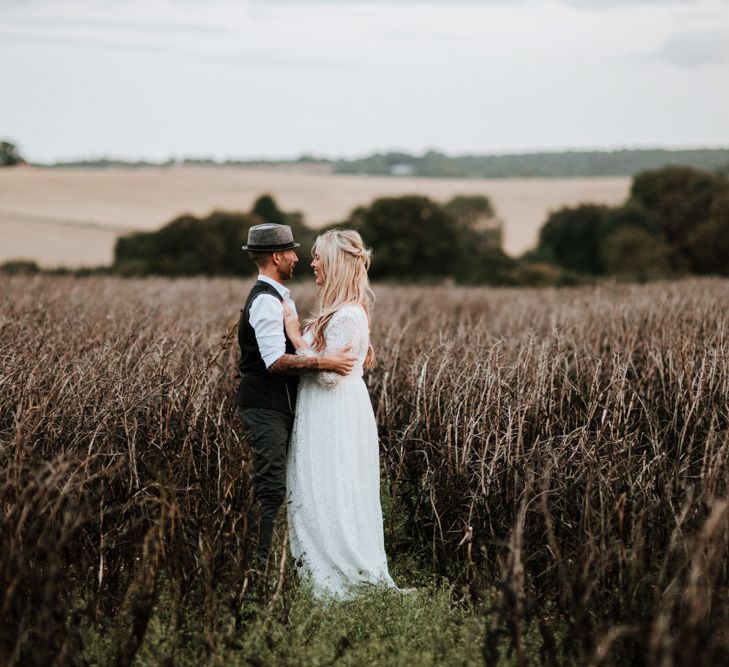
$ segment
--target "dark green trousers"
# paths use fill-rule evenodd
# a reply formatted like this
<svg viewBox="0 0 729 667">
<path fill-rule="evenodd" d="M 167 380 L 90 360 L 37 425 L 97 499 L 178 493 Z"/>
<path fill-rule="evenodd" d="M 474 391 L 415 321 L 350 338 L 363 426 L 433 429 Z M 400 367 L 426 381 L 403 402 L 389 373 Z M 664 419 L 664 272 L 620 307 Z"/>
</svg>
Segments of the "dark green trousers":
<svg viewBox="0 0 729 667">
<path fill-rule="evenodd" d="M 266 408 L 238 408 L 253 451 L 253 480 L 256 499 L 255 506 L 249 516 L 249 524 L 257 535 L 256 566 L 262 569 L 266 566 L 272 538 L 273 528 L 277 513 L 285 498 L 286 488 L 286 464 L 289 439 L 294 419 L 293 415 Z"/>
</svg>

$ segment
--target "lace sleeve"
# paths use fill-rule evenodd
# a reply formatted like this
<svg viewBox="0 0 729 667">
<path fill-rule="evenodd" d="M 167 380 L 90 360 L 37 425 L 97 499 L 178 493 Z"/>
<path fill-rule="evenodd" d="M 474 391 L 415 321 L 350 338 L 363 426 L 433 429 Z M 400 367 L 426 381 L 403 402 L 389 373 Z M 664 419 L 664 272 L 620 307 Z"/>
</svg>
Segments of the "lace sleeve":
<svg viewBox="0 0 729 667">
<path fill-rule="evenodd" d="M 359 328 L 356 319 L 349 314 L 334 316 L 328 325 L 324 333 L 325 347 L 323 351 L 319 352 L 309 349 L 298 351 L 296 353 L 308 356 L 324 356 L 337 352 L 350 345 L 353 353 L 356 353 L 359 334 Z M 317 381 L 325 387 L 332 389 L 336 387 L 344 376 L 332 371 L 321 371 L 313 374 Z"/>
</svg>

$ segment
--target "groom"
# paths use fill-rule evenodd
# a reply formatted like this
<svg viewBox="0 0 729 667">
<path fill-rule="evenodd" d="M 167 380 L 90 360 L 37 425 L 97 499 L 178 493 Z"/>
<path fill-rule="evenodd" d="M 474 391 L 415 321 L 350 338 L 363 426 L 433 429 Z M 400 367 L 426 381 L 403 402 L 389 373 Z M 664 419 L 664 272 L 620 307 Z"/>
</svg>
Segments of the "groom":
<svg viewBox="0 0 729 667">
<path fill-rule="evenodd" d="M 295 243 L 290 226 L 269 223 L 254 226 L 249 229 L 247 245 L 243 246 L 258 268 L 258 278 L 250 292 L 241 313 L 238 334 L 241 355 L 239 367 L 240 379 L 237 402 L 240 415 L 253 450 L 253 480 L 257 507 L 249 517 L 257 540 L 256 569 L 265 570 L 276 515 L 285 497 L 286 453 L 293 422 L 299 373 L 331 370 L 344 376 L 352 370 L 356 357 L 346 350 L 327 356 L 297 356 L 293 345 L 285 333 L 283 302 L 296 314 L 296 307 L 284 282 L 292 277 L 298 259 L 294 249 L 301 244 Z"/>
</svg>

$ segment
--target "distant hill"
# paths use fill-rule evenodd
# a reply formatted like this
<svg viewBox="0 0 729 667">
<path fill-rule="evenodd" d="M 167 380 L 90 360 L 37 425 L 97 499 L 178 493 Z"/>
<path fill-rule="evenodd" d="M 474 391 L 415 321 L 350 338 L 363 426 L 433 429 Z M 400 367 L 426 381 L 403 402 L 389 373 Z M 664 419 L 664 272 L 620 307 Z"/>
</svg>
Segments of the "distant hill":
<svg viewBox="0 0 729 667">
<path fill-rule="evenodd" d="M 728 174 L 729 170 L 729 149 L 690 149 L 676 150 L 658 149 L 648 150 L 638 149 L 609 151 L 577 151 L 519 154 L 450 156 L 436 151 L 429 151 L 421 155 L 399 152 L 375 153 L 362 158 L 333 160 L 304 156 L 294 160 L 234 160 L 218 161 L 206 158 L 188 158 L 177 161 L 173 160 L 157 163 L 147 161 L 127 162 L 109 158 L 57 163 L 46 166 L 55 167 L 98 168 L 119 167 L 170 167 L 178 165 L 290 168 L 318 167 L 323 171 L 347 174 L 467 178 L 572 177 L 632 176 L 641 171 L 669 166 L 683 166 Z"/>
<path fill-rule="evenodd" d="M 660 168 L 669 165 L 678 165 L 713 171 L 729 169 L 729 149 L 580 151 L 523 154 L 458 156 L 452 157 L 432 150 L 419 157 L 405 153 L 379 153 L 356 160 L 341 160 L 334 163 L 335 172 L 342 173 L 411 175 L 437 177 L 470 177 L 493 178 L 522 177 L 549 177 L 632 176 L 641 171 Z"/>
</svg>

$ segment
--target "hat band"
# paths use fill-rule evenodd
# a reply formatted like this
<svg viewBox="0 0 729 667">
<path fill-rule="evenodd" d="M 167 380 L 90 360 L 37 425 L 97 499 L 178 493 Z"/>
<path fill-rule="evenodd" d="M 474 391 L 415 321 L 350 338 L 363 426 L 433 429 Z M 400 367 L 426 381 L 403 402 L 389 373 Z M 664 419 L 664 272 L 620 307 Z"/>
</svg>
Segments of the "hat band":
<svg viewBox="0 0 729 667">
<path fill-rule="evenodd" d="M 268 251 L 273 252 L 286 249 L 289 249 L 297 245 L 292 241 L 286 243 L 273 245 L 254 245 L 248 244 L 247 247 L 248 250 L 257 251 Z"/>
</svg>

